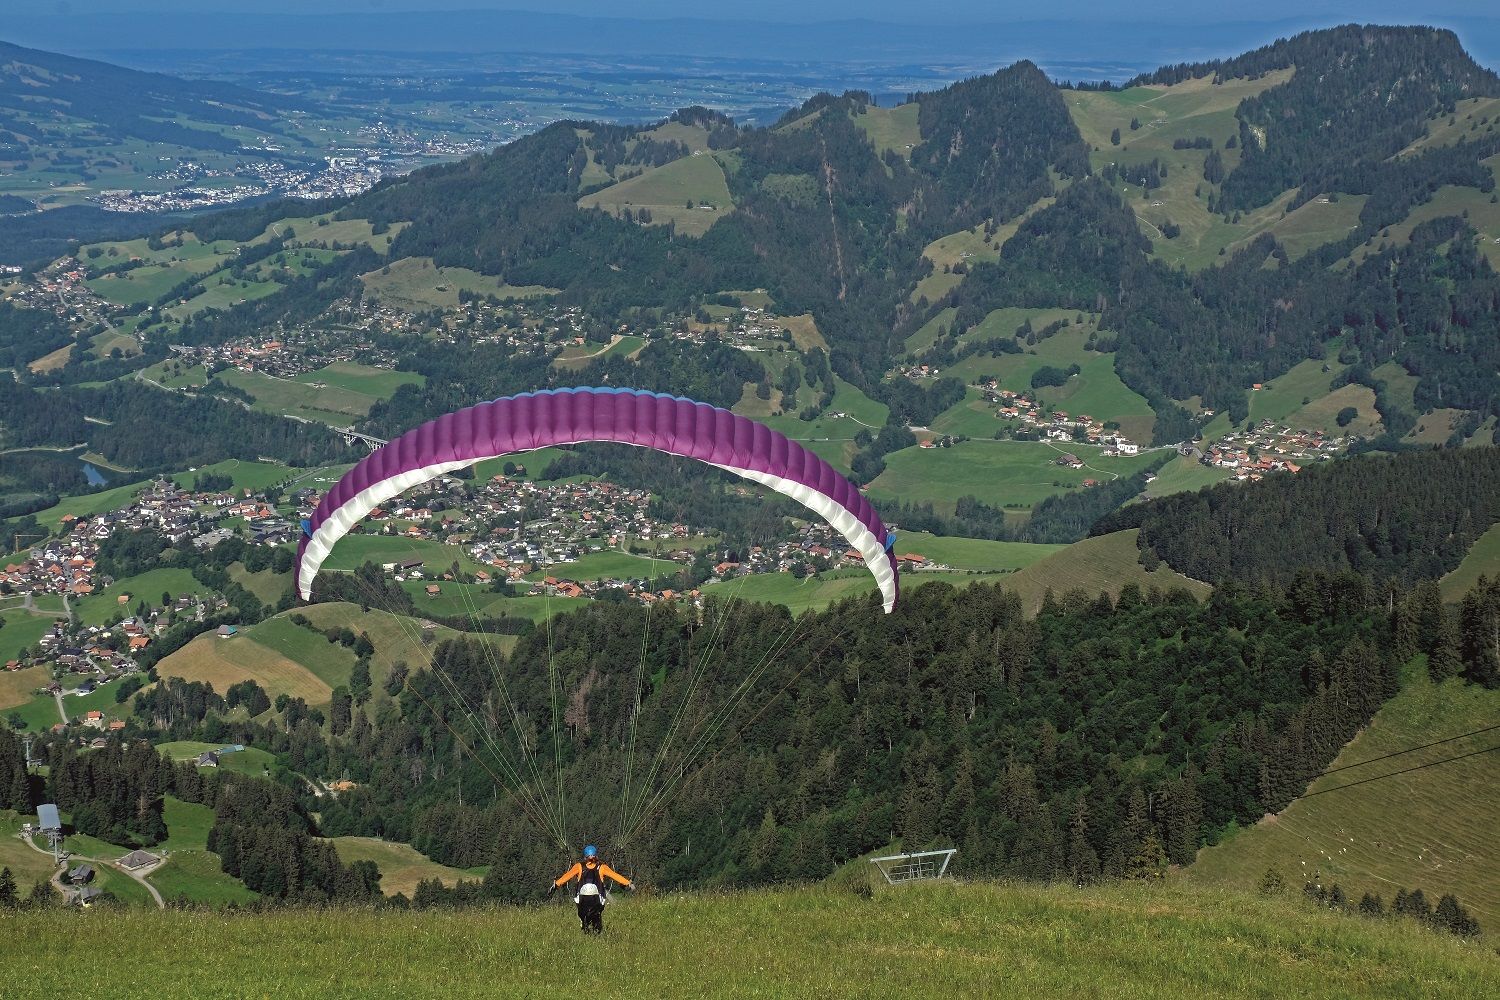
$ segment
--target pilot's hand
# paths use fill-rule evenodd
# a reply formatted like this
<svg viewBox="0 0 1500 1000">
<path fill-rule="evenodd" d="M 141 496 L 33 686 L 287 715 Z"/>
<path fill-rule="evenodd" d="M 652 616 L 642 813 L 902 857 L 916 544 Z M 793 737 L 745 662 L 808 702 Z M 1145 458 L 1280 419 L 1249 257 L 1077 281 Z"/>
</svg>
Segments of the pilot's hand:
<svg viewBox="0 0 1500 1000">
<path fill-rule="evenodd" d="M 549 882 L 547 887 L 546 894 L 549 899 L 555 892 L 557 887 L 555 883 Z"/>
</svg>

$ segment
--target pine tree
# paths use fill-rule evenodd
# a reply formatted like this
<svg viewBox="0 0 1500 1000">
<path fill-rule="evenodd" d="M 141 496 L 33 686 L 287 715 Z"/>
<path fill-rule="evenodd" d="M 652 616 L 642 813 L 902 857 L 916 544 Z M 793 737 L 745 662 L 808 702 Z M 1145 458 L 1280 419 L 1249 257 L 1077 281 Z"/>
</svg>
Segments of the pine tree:
<svg viewBox="0 0 1500 1000">
<path fill-rule="evenodd" d="M 1077 884 L 1082 885 L 1096 881 L 1100 874 L 1100 865 L 1098 856 L 1088 839 L 1088 827 L 1087 810 L 1084 801 L 1080 799 L 1073 813 L 1069 826 L 1068 868 L 1071 879 Z"/>
<path fill-rule="evenodd" d="M 0 868 L 0 908 L 7 909 L 14 909 L 18 904 L 18 899 L 16 883 L 9 867 Z"/>
<path fill-rule="evenodd" d="M 1136 854 L 1131 859 L 1127 868 L 1127 877 L 1136 880 L 1158 881 L 1164 879 L 1168 865 L 1168 860 L 1154 829 L 1147 834 Z"/>
<path fill-rule="evenodd" d="M 1261 878 L 1258 884 L 1258 890 L 1265 895 L 1280 895 L 1285 891 L 1286 885 L 1284 878 L 1277 868 L 1269 868 Z"/>
<path fill-rule="evenodd" d="M 50 882 L 45 879 L 40 879 L 33 884 L 26 901 L 27 908 L 36 909 L 52 906 L 57 900 L 56 892 Z"/>
<path fill-rule="evenodd" d="M 1384 915 L 1384 907 L 1381 897 L 1377 894 L 1364 893 L 1358 907 L 1360 914 L 1378 917 Z"/>
</svg>

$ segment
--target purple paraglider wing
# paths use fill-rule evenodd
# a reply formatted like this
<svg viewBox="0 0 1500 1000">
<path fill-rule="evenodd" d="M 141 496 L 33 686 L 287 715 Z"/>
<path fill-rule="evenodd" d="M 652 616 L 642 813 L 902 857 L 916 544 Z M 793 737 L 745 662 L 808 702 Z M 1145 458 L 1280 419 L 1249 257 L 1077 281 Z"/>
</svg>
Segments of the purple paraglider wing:
<svg viewBox="0 0 1500 1000">
<path fill-rule="evenodd" d="M 898 574 L 891 536 L 870 504 L 852 483 L 815 454 L 765 426 L 724 409 L 682 398 L 631 389 L 569 388 L 504 397 L 439 417 L 399 437 L 362 460 L 336 483 L 303 526 L 297 561 L 297 588 L 302 599 L 310 600 L 312 581 L 336 542 L 375 508 L 418 484 L 491 458 L 557 445 L 591 442 L 619 442 L 695 459 L 764 485 L 803 504 L 840 532 L 859 554 L 879 585 L 886 613 L 894 608 L 898 593 Z"/>
</svg>

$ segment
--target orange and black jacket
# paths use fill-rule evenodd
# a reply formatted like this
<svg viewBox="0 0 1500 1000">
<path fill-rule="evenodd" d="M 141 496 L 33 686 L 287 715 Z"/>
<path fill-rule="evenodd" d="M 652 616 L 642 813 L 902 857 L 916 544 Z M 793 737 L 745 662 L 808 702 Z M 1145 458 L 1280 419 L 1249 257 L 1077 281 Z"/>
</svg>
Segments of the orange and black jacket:
<svg viewBox="0 0 1500 1000">
<path fill-rule="evenodd" d="M 586 883 L 598 885 L 602 889 L 608 888 L 605 879 L 610 879 L 622 886 L 630 886 L 630 880 L 616 872 L 606 864 L 591 859 L 580 863 L 576 863 L 563 874 L 555 880 L 554 886 L 560 887 L 571 880 L 577 879 L 579 888 Z"/>
</svg>

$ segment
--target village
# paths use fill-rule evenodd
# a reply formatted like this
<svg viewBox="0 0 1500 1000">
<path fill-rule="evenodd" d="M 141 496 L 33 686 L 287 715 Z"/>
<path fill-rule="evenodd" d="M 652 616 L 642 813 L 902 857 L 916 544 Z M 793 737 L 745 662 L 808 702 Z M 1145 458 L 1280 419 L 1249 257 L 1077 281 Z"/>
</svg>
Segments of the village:
<svg viewBox="0 0 1500 1000">
<path fill-rule="evenodd" d="M 1077 442 L 1103 446 L 1102 457 L 1134 456 L 1140 453 L 1140 445 L 1115 430 L 1107 429 L 1106 422 L 1086 414 L 1074 415 L 1055 409 L 1048 411 L 1032 396 L 1000 387 L 997 379 L 990 379 L 977 386 L 986 401 L 994 405 L 998 419 L 1007 422 L 1012 435 L 1018 439 L 1043 439 L 1062 442 Z"/>
<path fill-rule="evenodd" d="M 1299 429 L 1267 419 L 1251 427 L 1225 434 L 1210 444 L 1190 449 L 1195 457 L 1205 465 L 1230 471 L 1236 480 L 1257 480 L 1267 472 L 1282 471 L 1297 474 L 1305 464 L 1330 460 L 1345 451 L 1353 439 L 1333 437 L 1319 430 Z"/>
<path fill-rule="evenodd" d="M 789 573 L 798 577 L 862 565 L 863 559 L 828 525 L 792 522 L 783 538 L 760 545 L 731 544 L 710 528 L 658 517 L 650 492 L 596 479 L 551 483 L 528 480 L 526 466 L 508 461 L 504 471 L 477 482 L 447 476 L 415 488 L 370 513 L 360 534 L 401 541 L 379 549 L 393 554 L 372 560 L 396 583 L 418 582 L 425 597 L 438 598 L 451 583 L 502 589 L 515 596 L 606 597 L 650 604 L 666 599 L 701 600 L 702 587 L 758 573 Z M 99 571 L 100 545 L 118 533 L 150 529 L 172 544 L 206 552 L 232 538 L 290 555 L 302 519 L 310 516 L 323 496 L 317 487 L 293 484 L 255 491 L 229 488 L 209 476 L 186 488 L 166 478 L 149 483 L 119 509 L 81 517 L 62 515 L 58 534 L 6 564 L 0 576 L 0 601 L 54 599 L 62 607 L 48 632 L 4 667 L 51 666 L 55 676 L 84 675 L 99 684 L 137 671 L 136 657 L 175 624 L 203 620 L 230 607 L 221 593 L 105 594 L 117 582 Z M 567 568 L 605 551 L 634 557 L 633 573 L 571 575 Z M 77 612 L 81 602 L 114 601 L 102 621 L 87 625 Z M 907 570 L 942 570 L 948 567 L 915 553 L 900 556 Z"/>
</svg>

